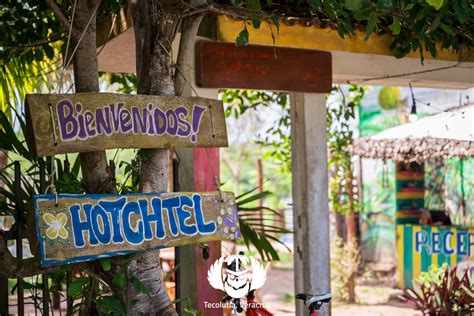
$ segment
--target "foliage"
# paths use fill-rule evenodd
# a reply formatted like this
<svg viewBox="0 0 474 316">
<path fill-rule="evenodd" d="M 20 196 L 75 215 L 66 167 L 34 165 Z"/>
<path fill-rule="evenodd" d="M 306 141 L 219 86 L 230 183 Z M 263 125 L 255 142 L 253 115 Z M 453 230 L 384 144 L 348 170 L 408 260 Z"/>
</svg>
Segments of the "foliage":
<svg viewBox="0 0 474 316">
<path fill-rule="evenodd" d="M 236 201 L 239 217 L 239 224 L 243 240 L 249 250 L 251 245 L 254 246 L 263 260 L 279 260 L 279 256 L 271 242 L 275 242 L 285 246 L 290 252 L 290 249 L 277 237 L 281 234 L 292 233 L 284 227 L 284 219 L 281 214 L 270 208 L 263 206 L 252 206 L 253 203 L 270 195 L 271 193 L 267 191 L 253 193 L 257 190 L 255 188 L 236 197 Z M 271 220 L 272 224 L 268 224 Z"/>
<path fill-rule="evenodd" d="M 328 166 L 332 174 L 330 181 L 330 196 L 333 210 L 345 214 L 351 210 L 358 211 L 357 195 L 354 191 L 352 182 L 348 181 L 348 175 L 352 175 L 351 156 L 349 148 L 353 140 L 353 134 L 351 120 L 355 120 L 356 110 L 364 94 L 364 88 L 354 85 L 349 85 L 347 97 L 343 89 L 337 86 L 333 90 L 329 99 L 327 113 L 327 128 L 329 157 Z M 224 103 L 228 105 L 226 112 L 228 116 L 233 115 L 237 118 L 251 108 L 255 110 L 262 106 L 267 107 L 272 103 L 280 106 L 284 112 L 281 118 L 270 128 L 266 132 L 264 138 L 256 141 L 270 153 L 265 158 L 271 159 L 282 165 L 285 172 L 291 172 L 291 150 L 289 101 L 286 94 L 261 91 L 243 90 L 226 90 L 220 93 Z M 350 193 L 354 198 L 348 199 Z"/>
<path fill-rule="evenodd" d="M 356 272 L 360 263 L 360 256 L 359 247 L 355 244 L 351 242 L 345 243 L 341 238 L 336 238 L 331 247 L 331 287 L 334 300 L 345 301 L 349 298 L 348 290 L 349 282 L 349 277 Z"/>
<path fill-rule="evenodd" d="M 214 1 L 213 5 L 229 15 L 245 20 L 249 20 L 252 27 L 259 28 L 262 20 L 270 21 L 278 33 L 280 23 L 294 23 L 294 18 L 299 18 L 305 23 L 336 29 L 340 37 L 354 36 L 359 29 L 363 30 L 365 40 L 373 34 L 388 34 L 393 37 L 391 48 L 396 57 L 402 57 L 411 51 L 419 53 L 422 57 L 425 51 L 436 57 L 441 47 L 458 51 L 463 47 L 473 46 L 473 27 L 474 9 L 469 0 L 408 0 L 404 1 L 386 0 L 381 1 L 355 0 L 329 0 L 277 1 L 269 2 L 254 0 L 249 2 L 233 1 Z M 7 65 L 13 57 L 23 59 L 22 63 L 30 64 L 34 61 L 41 61 L 46 54 L 51 60 L 54 54 L 53 43 L 63 39 L 68 34 L 47 6 L 45 1 L 37 0 L 27 0 L 23 1 L 5 0 L 0 7 L 0 15 L 3 22 L 0 26 L 0 65 Z M 124 5 L 125 0 L 103 0 L 98 11 L 98 20 L 103 19 L 113 13 L 117 14 Z M 245 45 L 250 40 L 247 22 L 236 39 L 236 44 Z M 55 0 L 61 11 L 70 13 L 72 9 L 72 1 Z M 182 4 L 184 9 L 190 8 Z"/>
<path fill-rule="evenodd" d="M 264 150 L 264 157 L 267 161 L 271 160 L 281 167 L 281 171 L 285 173 L 289 173 L 291 169 L 291 158 L 290 125 L 290 104 L 288 94 L 281 92 L 274 92 L 258 90 L 249 90 L 228 89 L 220 91 L 219 98 L 222 99 L 226 107 L 225 112 L 227 117 L 231 116 L 238 118 L 250 109 L 257 110 L 262 107 L 268 107 L 272 105 L 277 105 L 283 113 L 277 121 L 269 128 L 265 132 L 264 136 L 260 135 L 257 138 L 256 143 L 261 145 Z"/>
<path fill-rule="evenodd" d="M 363 29 L 365 41 L 373 34 L 390 34 L 393 39 L 390 46 L 395 57 L 400 58 L 411 52 L 418 52 L 423 60 L 424 53 L 429 52 L 434 58 L 441 48 L 451 49 L 458 52 L 462 47 L 469 47 L 473 45 L 473 30 L 474 8 L 469 0 L 414 0 L 408 1 L 385 0 L 379 1 L 357 0 L 312 0 L 298 1 L 294 0 L 266 2 L 258 0 L 246 2 L 234 2 L 234 6 L 248 8 L 248 14 L 254 28 L 260 28 L 260 20 L 266 20 L 273 24 L 278 30 L 280 22 L 290 23 L 291 18 L 300 18 L 309 24 L 336 29 L 340 37 L 354 36 L 358 30 Z M 241 45 L 249 42 L 249 34 L 246 24 L 235 41 Z"/>
<path fill-rule="evenodd" d="M 358 196 L 355 192 L 355 186 L 353 182 L 351 156 L 350 147 L 353 142 L 353 134 L 351 120 L 355 120 L 356 110 L 364 94 L 364 88 L 356 85 L 350 85 L 348 96 L 341 87 L 335 85 L 333 95 L 336 98 L 328 102 L 327 119 L 327 131 L 329 156 L 328 165 L 331 175 L 329 184 L 330 192 L 330 201 L 333 211 L 345 214 L 351 211 L 358 211 L 359 207 Z"/>
<path fill-rule="evenodd" d="M 48 9 L 44 1 L 40 1 L 30 0 L 26 1 L 4 0 L 0 6 L 0 16 L 2 21 L 0 28 L 0 66 L 5 67 L 12 59 L 17 59 L 17 65 L 26 65 L 31 64 L 35 61 L 39 62 L 44 61 L 45 57 L 50 60 L 54 58 L 54 43 L 60 40 L 64 37 L 65 33 L 60 24 L 54 16 L 53 12 Z M 65 10 L 70 5 L 68 1 L 62 1 L 61 5 Z"/>
<path fill-rule="evenodd" d="M 436 271 L 435 277 L 426 278 L 420 283 L 416 284 L 414 288 L 405 288 L 403 291 L 403 297 L 414 309 L 419 310 L 428 315 L 461 315 L 467 313 L 472 312 L 472 303 L 474 299 L 474 291 L 473 293 L 474 284 L 471 278 L 469 268 L 458 274 L 457 267 L 442 271 L 442 279 L 439 278 L 440 271 Z"/>
<path fill-rule="evenodd" d="M 418 280 L 419 284 L 423 284 L 425 287 L 429 287 L 432 283 L 437 285 L 438 287 L 442 284 L 444 276 L 448 267 L 447 263 L 443 263 L 441 266 L 435 265 L 431 265 L 428 269 L 428 271 L 422 271 L 419 276 L 417 282 Z"/>
<path fill-rule="evenodd" d="M 26 94 L 44 90 L 51 91 L 57 85 L 63 75 L 59 72 L 63 64 L 64 53 L 68 44 L 67 37 L 68 32 L 58 20 L 43 0 L 4 0 L 0 5 L 0 65 L 1 69 L 0 82 L 0 108 L 2 112 L 8 113 L 10 107 L 17 108 L 16 105 L 22 103 Z M 118 13 L 124 4 L 125 0 L 104 0 L 98 10 L 98 19 L 104 19 L 112 13 Z M 72 1 L 59 0 L 55 2 L 62 12 L 72 12 Z M 62 82 L 71 79 L 66 71 Z"/>
<path fill-rule="evenodd" d="M 239 135 L 237 140 L 230 139 L 231 146 L 220 151 L 220 177 L 222 190 L 227 191 L 232 191 L 236 196 L 253 189 L 258 185 L 259 174 L 258 165 L 258 159 L 262 159 L 262 170 L 263 190 L 267 189 L 273 193 L 265 197 L 262 203 L 269 207 L 282 213 L 289 208 L 288 203 L 291 199 L 291 174 L 283 172 L 280 165 L 267 156 L 267 150 L 253 141 L 255 137 L 255 134 Z M 245 114 L 245 118 L 243 117 L 236 120 L 232 119 L 227 119 L 227 126 L 229 135 L 235 135 L 234 131 L 238 132 L 242 130 L 242 126 L 254 125 L 253 114 L 249 112 L 250 115 Z M 250 126 L 249 130 L 254 130 Z"/>
<path fill-rule="evenodd" d="M 66 272 L 70 273 L 73 277 L 66 296 L 74 298 L 75 304 L 71 313 L 84 306 L 96 305 L 98 309 L 107 314 L 120 315 L 125 313 L 126 308 L 114 294 L 126 287 L 133 287 L 146 295 L 148 291 L 141 281 L 134 277 L 128 275 L 128 256 L 111 259 L 102 259 L 100 263 L 101 269 L 105 272 L 111 271 L 113 279 L 111 284 L 105 283 L 100 275 L 96 274 L 94 269 L 88 269 L 84 272 L 73 269 L 74 265 L 65 265 L 49 275 L 52 282 L 49 292 L 61 294 L 61 284 L 66 282 Z M 25 141 L 19 137 L 26 134 L 26 125 L 22 114 L 17 113 L 17 118 L 21 128 L 21 134 L 15 133 L 11 124 L 4 113 L 0 111 L 0 147 L 9 151 L 9 156 L 21 162 L 22 169 L 21 178 L 21 207 L 25 212 L 24 216 L 33 209 L 33 195 L 40 191 L 39 168 L 40 163 L 31 153 Z M 50 179 L 54 177 L 54 182 L 58 193 L 67 193 L 80 194 L 84 193 L 80 176 L 80 162 L 78 156 L 71 165 L 66 156 L 60 158 L 56 158 L 54 162 L 56 172 L 51 171 L 52 163 L 50 156 L 45 162 L 46 174 Z M 0 189 L 0 195 L 7 198 L 0 201 L 0 214 L 15 216 L 14 193 L 15 187 L 12 162 L 5 167 L 0 173 L 0 179 L 4 184 Z M 119 168 L 124 167 L 124 182 L 116 184 L 122 190 L 138 192 L 138 187 L 133 184 L 132 175 L 136 171 L 129 162 L 123 161 L 119 164 Z M 25 289 L 29 290 L 32 298 L 39 308 L 41 303 L 40 292 L 42 284 L 35 281 L 26 284 Z M 112 259 L 114 263 L 112 270 Z M 35 227 L 28 227 L 29 230 Z M 140 159 L 136 157 L 134 161 Z"/>
<path fill-rule="evenodd" d="M 135 94 L 137 90 L 138 84 L 138 80 L 136 74 L 132 73 L 131 74 L 123 73 L 100 73 L 100 78 L 110 86 L 107 90 L 113 90 L 121 93 L 128 94 Z"/>
<path fill-rule="evenodd" d="M 221 99 L 225 105 L 225 111 L 226 117 L 233 116 L 236 118 L 243 114 L 250 109 L 256 109 L 262 106 L 267 107 L 274 103 L 284 106 L 287 104 L 287 94 L 282 92 L 274 92 L 259 90 L 253 90 L 225 89 L 219 91 L 219 99 Z"/>
</svg>

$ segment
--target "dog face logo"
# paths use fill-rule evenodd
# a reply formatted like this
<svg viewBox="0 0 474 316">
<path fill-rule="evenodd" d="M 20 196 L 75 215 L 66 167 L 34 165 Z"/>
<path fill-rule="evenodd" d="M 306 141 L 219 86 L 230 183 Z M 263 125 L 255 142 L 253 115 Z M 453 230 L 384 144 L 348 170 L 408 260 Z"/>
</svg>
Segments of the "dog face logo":
<svg viewBox="0 0 474 316">
<path fill-rule="evenodd" d="M 248 295 L 249 292 L 261 288 L 264 284 L 266 280 L 266 271 L 262 264 L 252 257 L 248 258 L 245 255 L 237 255 L 223 256 L 214 262 L 214 264 L 208 269 L 208 281 L 213 288 L 224 291 L 230 298 L 237 299 L 241 299 Z M 250 263 L 251 272 L 247 269 Z"/>
</svg>

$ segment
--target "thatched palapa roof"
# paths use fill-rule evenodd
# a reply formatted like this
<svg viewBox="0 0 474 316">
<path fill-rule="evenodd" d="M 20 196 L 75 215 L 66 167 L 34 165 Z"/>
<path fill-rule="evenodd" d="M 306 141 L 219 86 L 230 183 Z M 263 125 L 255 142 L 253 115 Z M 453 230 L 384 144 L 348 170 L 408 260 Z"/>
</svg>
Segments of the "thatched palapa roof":
<svg viewBox="0 0 474 316">
<path fill-rule="evenodd" d="M 465 158 L 470 157 L 474 157 L 474 105 L 469 105 L 450 111 L 441 113 L 421 119 L 414 123 L 410 123 L 402 125 L 389 129 L 371 137 L 361 138 L 355 141 L 352 150 L 353 154 L 361 157 L 378 159 L 402 161 L 407 162 L 414 161 L 421 162 L 429 159 L 438 158 L 461 157 Z"/>
</svg>

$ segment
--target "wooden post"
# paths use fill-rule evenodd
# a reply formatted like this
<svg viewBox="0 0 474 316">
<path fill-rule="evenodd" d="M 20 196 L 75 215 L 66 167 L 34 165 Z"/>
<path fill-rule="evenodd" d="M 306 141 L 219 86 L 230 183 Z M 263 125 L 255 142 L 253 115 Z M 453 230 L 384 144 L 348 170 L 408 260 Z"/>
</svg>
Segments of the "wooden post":
<svg viewBox="0 0 474 316">
<path fill-rule="evenodd" d="M 321 294 L 330 292 L 329 216 L 328 193 L 326 117 L 326 94 L 309 94 L 295 93 L 291 96 L 291 128 L 292 150 L 292 178 L 294 225 L 294 255 L 295 289 L 296 293 L 310 293 Z M 301 301 L 296 301 L 296 315 L 308 315 Z M 329 315 L 330 308 L 326 304 L 321 311 L 321 315 Z"/>
<path fill-rule="evenodd" d="M 217 316 L 222 315 L 222 309 L 205 309 L 204 302 L 215 303 L 220 302 L 223 296 L 221 292 L 211 287 L 207 279 L 207 272 L 211 264 L 221 256 L 221 243 L 218 241 L 208 242 L 207 252 L 208 257 L 204 257 L 204 249 L 198 245 L 192 245 L 179 247 L 178 253 L 175 253 L 180 265 L 179 280 L 177 285 L 181 299 L 189 298 L 198 310 L 205 310 L 204 315 Z M 216 190 L 216 187 L 211 170 L 212 167 L 218 178 L 219 174 L 219 148 L 213 148 L 207 149 L 209 156 L 209 160 L 206 153 L 206 149 L 197 148 L 193 149 L 177 149 L 179 160 L 179 187 L 180 191 L 190 191 L 198 189 Z M 184 314 L 183 310 L 187 304 L 185 301 L 180 304 L 179 314 Z"/>
<path fill-rule="evenodd" d="M 204 302 L 220 302 L 223 296 L 221 292 L 211 287 L 207 279 L 207 272 L 211 264 L 221 256 L 221 242 L 217 241 L 208 243 L 208 259 L 203 259 L 203 248 L 198 245 L 191 245 L 179 247 L 179 251 L 175 251 L 175 257 L 180 266 L 176 287 L 179 291 L 180 299 L 184 299 L 189 298 L 196 309 L 204 310 L 204 315 L 209 316 L 222 316 L 222 309 L 204 309 Z M 219 148 L 208 148 L 209 160 L 205 148 L 176 148 L 176 152 L 179 160 L 179 184 L 178 186 L 180 191 L 193 191 L 197 189 L 203 189 L 216 190 L 211 168 L 215 172 L 217 177 L 219 177 Z M 192 59 L 192 64 L 184 70 L 199 96 L 217 100 L 218 89 L 200 89 L 195 86 L 194 81 L 194 59 Z M 178 314 L 183 315 L 187 302 L 183 300 L 177 307 Z M 191 95 L 191 87 L 186 83 L 182 95 L 187 96 Z"/>
</svg>

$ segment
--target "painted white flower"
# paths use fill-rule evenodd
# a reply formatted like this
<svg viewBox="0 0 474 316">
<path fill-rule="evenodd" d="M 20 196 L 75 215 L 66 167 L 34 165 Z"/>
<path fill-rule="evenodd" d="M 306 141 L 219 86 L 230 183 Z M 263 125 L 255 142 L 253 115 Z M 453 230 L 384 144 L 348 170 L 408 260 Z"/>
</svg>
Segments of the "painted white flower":
<svg viewBox="0 0 474 316">
<path fill-rule="evenodd" d="M 67 218 L 65 214 L 64 213 L 60 213 L 55 216 L 49 213 L 47 213 L 43 215 L 44 222 L 45 221 L 48 226 L 47 230 L 46 228 L 46 233 L 47 237 L 51 239 L 55 239 L 59 236 L 60 238 L 67 239 L 68 235 L 68 233 L 65 227 L 65 226 L 67 222 Z"/>
</svg>

